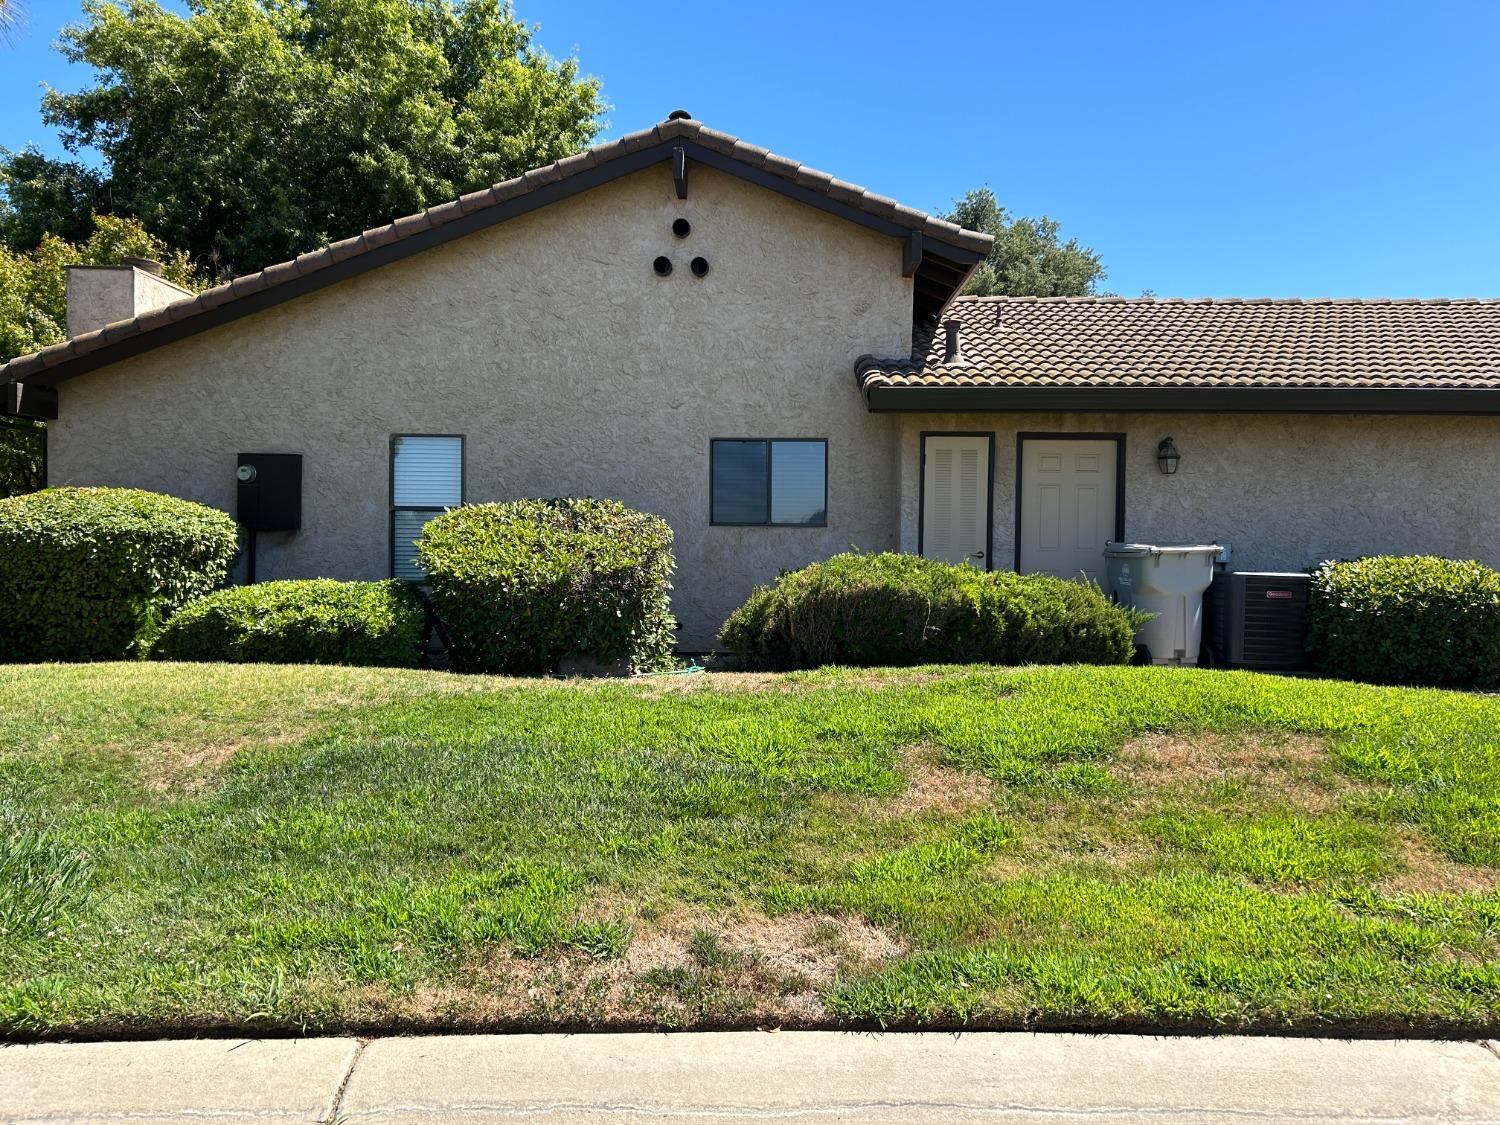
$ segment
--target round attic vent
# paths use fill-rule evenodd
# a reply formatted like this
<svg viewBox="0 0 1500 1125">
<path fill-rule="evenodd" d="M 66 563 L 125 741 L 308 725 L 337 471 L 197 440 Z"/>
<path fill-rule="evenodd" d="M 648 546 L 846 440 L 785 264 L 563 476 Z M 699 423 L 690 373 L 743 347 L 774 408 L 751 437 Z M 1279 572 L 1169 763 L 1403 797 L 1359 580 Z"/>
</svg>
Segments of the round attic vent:
<svg viewBox="0 0 1500 1125">
<path fill-rule="evenodd" d="M 654 272 L 659 276 L 665 277 L 671 274 L 673 267 L 671 259 L 664 255 L 656 257 L 653 263 Z"/>
<path fill-rule="evenodd" d="M 700 256 L 693 258 L 690 264 L 691 272 L 697 277 L 704 277 L 709 271 L 709 264 L 706 258 Z"/>
<path fill-rule="evenodd" d="M 685 238 L 691 233 L 691 223 L 685 218 L 676 218 L 672 224 L 672 232 L 679 238 Z"/>
</svg>

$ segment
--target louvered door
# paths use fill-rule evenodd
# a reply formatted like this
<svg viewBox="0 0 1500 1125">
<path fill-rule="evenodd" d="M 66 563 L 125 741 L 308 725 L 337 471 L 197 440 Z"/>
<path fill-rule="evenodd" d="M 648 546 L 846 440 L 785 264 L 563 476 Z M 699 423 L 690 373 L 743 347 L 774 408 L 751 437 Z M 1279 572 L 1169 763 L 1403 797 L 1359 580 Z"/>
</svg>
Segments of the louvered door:
<svg viewBox="0 0 1500 1125">
<path fill-rule="evenodd" d="M 923 438 L 921 549 L 923 556 L 956 564 L 966 562 L 987 570 L 990 566 L 990 476 L 993 435 L 928 435 Z"/>
</svg>

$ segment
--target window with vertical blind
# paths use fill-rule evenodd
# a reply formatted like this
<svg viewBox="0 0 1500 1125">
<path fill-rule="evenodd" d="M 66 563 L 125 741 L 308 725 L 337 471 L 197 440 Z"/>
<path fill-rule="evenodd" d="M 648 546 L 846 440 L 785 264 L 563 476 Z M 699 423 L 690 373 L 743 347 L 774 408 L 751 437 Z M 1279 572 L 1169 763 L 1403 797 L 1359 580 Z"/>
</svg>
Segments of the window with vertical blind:
<svg viewBox="0 0 1500 1125">
<path fill-rule="evenodd" d="M 710 520 L 712 524 L 747 526 L 825 526 L 827 522 L 826 500 L 827 444 L 824 439 L 716 439 L 711 442 L 710 486 L 711 500 Z"/>
<path fill-rule="evenodd" d="M 447 509 L 463 504 L 463 437 L 454 435 L 395 435 L 391 443 L 391 571 L 393 577 L 421 581 L 426 577 L 417 562 L 414 543 L 426 522 Z"/>
</svg>

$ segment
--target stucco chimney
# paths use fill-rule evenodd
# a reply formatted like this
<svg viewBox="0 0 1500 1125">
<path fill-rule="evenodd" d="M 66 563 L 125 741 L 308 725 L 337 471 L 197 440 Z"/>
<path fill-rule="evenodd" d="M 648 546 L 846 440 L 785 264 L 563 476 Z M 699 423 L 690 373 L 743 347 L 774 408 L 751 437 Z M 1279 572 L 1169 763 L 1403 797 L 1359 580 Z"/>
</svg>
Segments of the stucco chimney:
<svg viewBox="0 0 1500 1125">
<path fill-rule="evenodd" d="M 94 331 L 114 322 L 128 320 L 192 294 L 160 276 L 161 263 L 143 258 L 126 258 L 124 264 L 117 266 L 67 265 L 67 332 L 70 338 Z"/>
<path fill-rule="evenodd" d="M 951 362 L 957 358 L 960 348 L 960 339 L 961 321 L 954 319 L 943 321 L 946 334 L 944 357 L 944 363 Z"/>
</svg>

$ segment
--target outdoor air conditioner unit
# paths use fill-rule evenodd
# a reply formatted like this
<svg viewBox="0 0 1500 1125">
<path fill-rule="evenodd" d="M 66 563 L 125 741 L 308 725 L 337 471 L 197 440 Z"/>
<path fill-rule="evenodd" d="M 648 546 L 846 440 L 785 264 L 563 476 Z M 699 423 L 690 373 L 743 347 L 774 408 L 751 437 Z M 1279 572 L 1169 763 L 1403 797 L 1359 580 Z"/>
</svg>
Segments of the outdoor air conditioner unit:
<svg viewBox="0 0 1500 1125">
<path fill-rule="evenodd" d="M 1304 573 L 1252 572 L 1219 572 L 1209 590 L 1210 649 L 1214 663 L 1231 667 L 1295 672 L 1306 667 L 1307 612 L 1311 577 Z"/>
</svg>

